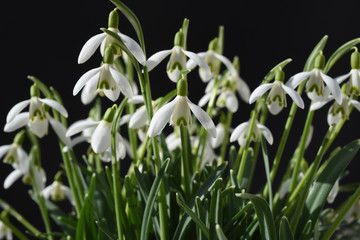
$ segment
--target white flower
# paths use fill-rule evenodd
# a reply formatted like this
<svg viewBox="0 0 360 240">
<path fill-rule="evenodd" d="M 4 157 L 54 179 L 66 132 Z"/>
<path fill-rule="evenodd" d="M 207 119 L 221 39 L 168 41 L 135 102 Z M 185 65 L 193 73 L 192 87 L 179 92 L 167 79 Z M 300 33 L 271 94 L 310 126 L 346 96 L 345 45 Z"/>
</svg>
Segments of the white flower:
<svg viewBox="0 0 360 240">
<path fill-rule="evenodd" d="M 56 181 L 56 179 L 53 183 L 42 190 L 41 193 L 44 197 L 44 198 L 48 199 L 50 198 L 54 201 L 61 201 L 65 199 L 65 197 L 68 198 L 68 199 L 72 205 L 75 205 L 75 202 L 71 191 L 70 188 L 64 185 L 59 181 Z"/>
<path fill-rule="evenodd" d="M 28 159 L 28 155 L 24 150 L 20 144 L 15 141 L 11 144 L 5 145 L 0 146 L 0 159 L 4 157 L 4 162 L 7 163 L 11 164 L 18 163 L 25 161 L 25 159 Z"/>
<path fill-rule="evenodd" d="M 325 98 L 331 93 L 334 97 L 336 101 L 340 104 L 342 100 L 341 90 L 338 84 L 334 79 L 323 73 L 322 69 L 314 68 L 312 71 L 299 73 L 290 78 L 286 85 L 294 89 L 303 81 L 309 78 L 309 80 L 307 81 L 305 90 L 308 96 L 312 100 L 316 100 L 320 98 Z M 325 87 L 324 83 L 326 84 L 327 88 Z M 328 91 L 325 90 L 328 89 Z"/>
<path fill-rule="evenodd" d="M 170 59 L 167 66 L 167 73 L 170 80 L 174 82 L 178 81 L 180 73 L 184 70 L 188 69 L 186 62 L 186 56 L 192 60 L 200 67 L 204 70 L 204 74 L 211 75 L 210 69 L 206 63 L 201 57 L 194 53 L 186 50 L 181 46 L 175 45 L 172 49 L 168 50 L 164 50 L 156 53 L 150 57 L 147 61 L 148 71 L 150 71 L 160 63 L 164 59 L 171 54 Z"/>
<path fill-rule="evenodd" d="M 81 51 L 78 58 L 78 63 L 80 64 L 85 62 L 93 55 L 97 48 L 101 45 L 100 50 L 103 56 L 105 49 L 111 45 L 117 46 L 117 43 L 115 39 L 109 35 L 105 33 L 101 33 L 92 37 L 86 42 Z M 131 53 L 137 60 L 140 64 L 145 65 L 146 63 L 146 58 L 144 53 L 138 43 L 134 40 L 126 35 L 122 34 L 118 28 L 118 19 L 119 17 L 116 9 L 109 14 L 109 26 L 108 30 L 113 32 L 118 35 L 124 44 L 129 50 Z M 116 53 L 117 55 L 121 55 L 121 49 L 119 48 Z"/>
<path fill-rule="evenodd" d="M 222 145 L 223 142 L 225 137 L 225 124 L 220 122 L 216 127 L 217 136 L 214 138 L 210 138 L 208 139 L 210 142 L 212 148 L 217 148 Z"/>
<path fill-rule="evenodd" d="M 59 103 L 54 100 L 48 99 L 42 99 L 35 96 L 28 100 L 25 100 L 15 105 L 9 112 L 6 119 L 6 123 L 4 129 L 5 132 L 11 132 L 28 125 L 34 134 L 40 138 L 47 134 L 48 130 L 48 125 L 49 121 L 55 130 L 58 125 L 54 127 L 53 123 L 57 120 L 52 119 L 45 109 L 43 103 L 53 108 L 65 117 L 68 116 L 67 112 L 63 106 Z M 29 112 L 20 113 L 20 112 L 29 105 Z"/>
<path fill-rule="evenodd" d="M 7 240 L 13 240 L 12 230 L 5 225 L 1 220 L 0 223 L 0 239 L 4 239 L 5 238 Z"/>
<path fill-rule="evenodd" d="M 248 136 L 247 136 L 249 129 L 250 125 L 250 121 L 249 121 L 242 123 L 236 127 L 230 137 L 230 142 L 233 142 L 237 140 L 240 146 L 245 146 Z M 271 146 L 272 142 L 273 144 L 273 137 L 269 129 L 265 126 L 256 122 L 254 125 L 251 138 L 252 141 L 256 142 L 260 141 L 260 138 L 262 134 Z"/>
<path fill-rule="evenodd" d="M 83 104 L 88 104 L 95 98 L 97 93 L 105 96 L 112 101 L 117 101 L 121 91 L 127 98 L 133 98 L 133 93 L 132 88 L 127 78 L 122 74 L 114 67 L 112 63 L 104 63 L 102 66 L 91 70 L 82 75 L 75 85 L 73 91 L 74 96 L 78 94 L 81 89 L 83 90 L 81 97 Z"/>
<path fill-rule="evenodd" d="M 334 201 L 338 193 L 339 189 L 339 179 L 338 179 L 333 186 L 327 198 L 327 202 L 330 204 L 332 204 Z"/>
<path fill-rule="evenodd" d="M 179 96 L 179 94 L 176 98 L 159 109 L 152 118 L 148 132 L 149 136 L 152 137 L 159 135 L 164 128 L 166 123 L 170 122 L 170 125 L 175 125 L 179 126 L 182 125 L 187 126 L 191 126 L 191 115 L 190 110 L 200 122 L 207 131 L 211 137 L 216 137 L 216 129 L 214 124 L 212 120 L 206 112 L 196 105 L 189 100 L 187 96 Z"/>
<path fill-rule="evenodd" d="M 345 80 L 349 78 L 349 82 L 346 93 L 349 95 L 354 95 L 359 96 L 360 94 L 360 70 L 358 69 L 350 69 L 352 70 L 348 73 L 343 75 L 336 78 L 335 79 L 339 84 L 343 82 Z"/>
<path fill-rule="evenodd" d="M 333 124 L 335 124 L 339 123 L 341 119 L 349 119 L 349 104 L 353 105 L 359 112 L 360 110 L 360 102 L 356 100 L 350 98 L 345 94 L 342 93 L 342 101 L 340 105 L 338 102 L 334 102 L 332 106 L 329 109 L 327 117 L 327 121 L 329 126 Z M 334 100 L 334 96 L 330 95 L 325 99 L 321 99 L 312 103 L 310 107 L 310 110 L 314 111 L 318 109 L 319 109 L 332 100 Z"/>
</svg>

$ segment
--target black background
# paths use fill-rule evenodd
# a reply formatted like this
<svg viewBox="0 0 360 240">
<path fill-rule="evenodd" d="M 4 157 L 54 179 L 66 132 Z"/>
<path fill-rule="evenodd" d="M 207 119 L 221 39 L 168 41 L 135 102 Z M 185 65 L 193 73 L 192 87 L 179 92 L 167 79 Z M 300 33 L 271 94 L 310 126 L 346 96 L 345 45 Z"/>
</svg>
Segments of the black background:
<svg viewBox="0 0 360 240">
<path fill-rule="evenodd" d="M 330 36 L 324 54 L 327 58 L 340 46 L 346 42 L 360 36 L 359 25 L 359 1 L 222 1 L 190 1 L 125 1 L 139 19 L 143 28 L 146 46 L 147 58 L 158 51 L 172 48 L 174 35 L 180 27 L 185 17 L 190 19 L 188 38 L 188 50 L 196 52 L 206 51 L 209 41 L 217 36 L 219 24 L 225 26 L 225 42 L 224 55 L 231 59 L 235 56 L 239 56 L 241 64 L 241 76 L 248 84 L 251 90 L 255 89 L 270 69 L 280 62 L 288 58 L 294 59 L 284 70 L 287 78 L 301 71 L 309 54 L 318 41 L 325 35 Z M 72 90 L 76 82 L 83 73 L 99 65 L 101 58 L 98 50 L 89 61 L 81 65 L 77 65 L 77 58 L 83 44 L 92 36 L 99 33 L 101 27 L 107 27 L 107 15 L 114 7 L 110 2 L 101 0 L 53 1 L 40 1 L 2 1 L 1 13 L 2 42 L 1 47 L 1 94 L 0 125 L 4 126 L 6 115 L 11 107 L 20 101 L 29 98 L 29 88 L 32 84 L 26 77 L 31 74 L 60 91 L 69 114 L 69 123 L 86 117 L 90 106 L 83 106 L 80 101 L 80 94 L 72 97 Z M 10 189 L 6 190 L 0 185 L 0 197 L 10 202 L 28 217 L 33 214 L 37 207 L 31 202 L 21 181 L 17 181 Z M 48 136 L 41 139 L 44 167 L 47 171 L 48 185 L 52 182 L 54 174 L 59 168 L 61 157 L 53 132 L 51 129 Z M 166 60 L 150 73 L 153 98 L 162 96 L 176 87 L 165 74 Z M 326 115 L 329 104 L 324 109 L 315 114 L 313 123 L 316 124 L 313 141 L 306 156 L 311 162 L 327 129 Z M 281 170 L 295 149 L 303 128 L 307 111 L 299 110 L 285 151 Z M 348 142 L 359 137 L 359 113 L 355 110 L 334 145 L 344 145 Z M 278 116 L 271 116 L 266 124 L 273 134 L 275 147 L 280 140 L 289 109 L 285 109 Z M 193 71 L 189 76 L 189 98 L 196 103 L 203 94 L 204 85 L 198 77 L 197 71 Z M 329 75 L 334 77 L 349 72 L 349 53 L 334 66 Z M 249 119 L 251 106 L 241 102 L 238 113 L 234 116 L 233 127 Z M 121 16 L 119 31 L 136 39 L 136 34 L 127 20 Z M 347 179 L 359 180 L 357 173 L 360 159 L 354 159 L 349 168 L 351 172 Z M 11 143 L 15 133 L 5 133 L 0 131 L 0 145 Z M 0 183 L 13 170 L 9 165 L 0 164 Z M 262 184 L 266 180 L 263 167 L 260 160 L 255 178 Z M 307 109 L 310 102 L 304 94 L 303 98 Z M 104 100 L 104 106 L 111 106 L 112 102 Z M 270 158 L 274 156 L 274 150 L 270 148 Z M 255 184 L 254 192 L 258 189 Z"/>
</svg>

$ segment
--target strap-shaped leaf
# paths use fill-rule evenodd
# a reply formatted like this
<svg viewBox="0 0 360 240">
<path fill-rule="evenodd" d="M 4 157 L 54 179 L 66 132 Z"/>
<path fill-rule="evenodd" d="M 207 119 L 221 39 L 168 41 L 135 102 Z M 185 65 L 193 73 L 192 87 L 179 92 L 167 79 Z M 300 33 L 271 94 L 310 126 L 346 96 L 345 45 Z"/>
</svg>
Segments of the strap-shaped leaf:
<svg viewBox="0 0 360 240">
<path fill-rule="evenodd" d="M 271 69 L 265 77 L 262 83 L 262 84 L 267 83 L 273 78 L 276 73 L 280 68 L 284 68 L 286 65 L 292 61 L 293 60 L 289 58 L 281 62 Z"/>
<path fill-rule="evenodd" d="M 279 233 L 279 240 L 294 240 L 294 238 L 289 224 L 288 219 L 284 216 L 283 216 L 280 222 Z"/>
<path fill-rule="evenodd" d="M 351 142 L 344 147 L 329 159 L 327 166 L 325 168 L 314 184 L 312 189 L 307 198 L 305 204 L 300 220 L 297 226 L 297 229 L 295 234 L 295 238 L 298 239 L 302 233 L 301 233 L 308 221 L 310 220 L 314 223 L 316 222 L 330 192 L 333 186 L 344 170 L 355 156 L 360 148 L 360 140 L 356 140 Z"/>
<path fill-rule="evenodd" d="M 308 71 L 312 70 L 315 59 L 319 52 L 323 50 L 326 44 L 328 37 L 329 36 L 325 35 L 314 48 L 310 55 L 309 56 L 306 62 L 304 67 L 304 71 Z"/>
<path fill-rule="evenodd" d="M 236 196 L 241 198 L 248 199 L 251 201 L 254 206 L 256 215 L 258 219 L 261 235 L 262 239 L 270 240 L 274 240 L 277 238 L 276 233 L 275 225 L 272 213 L 265 199 L 262 198 L 262 197 L 246 193 L 239 193 L 241 194 L 236 194 Z"/>
</svg>

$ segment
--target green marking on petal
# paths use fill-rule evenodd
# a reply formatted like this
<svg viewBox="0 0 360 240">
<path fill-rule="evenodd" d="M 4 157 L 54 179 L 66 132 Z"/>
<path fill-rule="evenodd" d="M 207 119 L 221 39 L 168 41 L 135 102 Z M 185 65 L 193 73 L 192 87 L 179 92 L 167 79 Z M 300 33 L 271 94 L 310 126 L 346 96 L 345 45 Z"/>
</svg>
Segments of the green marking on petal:
<svg viewBox="0 0 360 240">
<path fill-rule="evenodd" d="M 9 154 L 4 158 L 3 162 L 7 164 L 11 164 L 15 163 L 15 157 L 13 155 L 9 155 Z"/>
<path fill-rule="evenodd" d="M 281 96 L 277 94 L 278 95 L 274 95 L 272 99 L 273 102 L 276 102 L 278 100 L 279 105 L 281 106 L 282 104 L 282 97 Z"/>
<path fill-rule="evenodd" d="M 169 67 L 169 71 L 172 73 L 177 67 L 180 72 L 183 68 L 180 62 L 177 61 L 173 63 L 172 66 Z"/>
<path fill-rule="evenodd" d="M 99 90 L 100 89 L 104 89 L 109 90 L 110 88 L 110 84 L 107 79 L 104 79 L 100 81 L 98 85 Z"/>
<path fill-rule="evenodd" d="M 183 117 L 179 117 L 176 121 L 176 125 L 178 126 L 183 125 L 184 126 L 188 126 L 188 124 L 187 120 Z"/>
<path fill-rule="evenodd" d="M 315 90 L 315 91 L 317 95 L 321 95 L 322 94 L 319 88 L 316 84 L 314 84 L 308 88 L 308 92 L 311 92 Z"/>
</svg>

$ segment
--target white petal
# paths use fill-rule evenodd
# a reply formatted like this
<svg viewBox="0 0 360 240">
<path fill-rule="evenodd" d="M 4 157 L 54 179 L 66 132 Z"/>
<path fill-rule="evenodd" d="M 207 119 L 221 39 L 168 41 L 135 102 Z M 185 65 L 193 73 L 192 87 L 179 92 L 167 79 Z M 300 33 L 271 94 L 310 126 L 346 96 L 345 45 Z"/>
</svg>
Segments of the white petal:
<svg viewBox="0 0 360 240">
<path fill-rule="evenodd" d="M 7 154 L 8 151 L 12 148 L 12 144 L 7 144 L 9 145 L 4 145 L 0 146 L 0 158 L 1 158 L 6 154 Z"/>
<path fill-rule="evenodd" d="M 51 194 L 54 190 L 55 186 L 55 182 L 53 182 L 53 183 L 46 187 L 41 191 L 41 195 L 46 199 L 49 199 Z"/>
<path fill-rule="evenodd" d="M 350 103 L 359 111 L 360 111 L 360 102 L 353 99 L 350 99 Z"/>
<path fill-rule="evenodd" d="M 249 122 L 246 122 L 242 123 L 235 128 L 230 137 L 230 142 L 233 142 L 239 139 L 243 133 L 243 132 L 247 130 L 249 126 Z"/>
<path fill-rule="evenodd" d="M 334 98 L 332 96 L 330 97 L 325 100 L 316 100 L 311 103 L 310 110 L 313 111 L 317 110 L 324 106 L 326 104 L 331 100 Z"/>
<path fill-rule="evenodd" d="M 211 97 L 211 93 L 206 93 L 199 101 L 198 105 L 201 107 L 205 106 L 209 101 Z"/>
<path fill-rule="evenodd" d="M 131 117 L 129 123 L 129 128 L 133 129 L 137 129 L 141 128 L 145 126 L 148 119 L 147 120 L 147 115 L 146 108 L 143 106 L 137 110 Z"/>
<path fill-rule="evenodd" d="M 272 115 L 277 115 L 283 108 L 283 106 L 279 106 L 278 102 L 276 101 L 273 102 L 269 105 L 267 105 L 268 109 Z"/>
<path fill-rule="evenodd" d="M 252 93 L 249 98 L 249 104 L 251 104 L 257 100 L 259 98 L 266 92 L 270 89 L 271 89 L 274 84 L 275 83 L 266 83 L 268 84 L 263 84 L 257 87 Z"/>
<path fill-rule="evenodd" d="M 54 100 L 50 99 L 40 99 L 39 97 L 39 101 L 55 109 L 56 110 L 65 117 L 68 117 L 68 114 L 65 108 L 58 102 Z"/>
<path fill-rule="evenodd" d="M 286 86 L 287 85 L 282 84 L 282 87 L 284 90 L 292 99 L 296 104 L 299 107 L 303 109 L 304 107 L 304 103 L 301 97 L 296 91 L 291 88 Z"/>
<path fill-rule="evenodd" d="M 216 138 L 212 138 L 210 139 L 211 145 L 213 148 L 217 148 L 218 147 L 223 143 L 225 135 L 225 128 L 224 124 L 221 124 L 221 123 L 217 125 L 216 128 L 217 135 Z"/>
<path fill-rule="evenodd" d="M 146 64 L 146 60 L 145 55 L 142 49 L 138 43 L 134 40 L 128 36 L 121 33 L 118 33 L 118 34 L 125 45 L 140 64 L 144 65 Z"/>
<path fill-rule="evenodd" d="M 89 104 L 90 103 L 96 98 L 97 94 L 96 90 L 97 86 L 98 79 L 99 73 L 98 73 L 91 78 L 84 87 L 81 93 L 81 102 L 85 105 Z"/>
<path fill-rule="evenodd" d="M 40 138 L 44 137 L 48 132 L 48 119 L 45 119 L 41 120 L 38 118 L 36 118 L 35 121 L 29 121 L 29 124 L 30 128 L 34 134 Z"/>
<path fill-rule="evenodd" d="M 111 125 L 110 123 L 103 120 L 102 120 L 97 127 L 94 132 L 91 138 L 91 146 L 95 153 L 101 153 L 105 151 L 106 149 L 110 147 L 111 143 Z"/>
<path fill-rule="evenodd" d="M 29 121 L 29 114 L 28 112 L 24 112 L 19 114 L 11 121 L 5 124 L 4 129 L 5 132 L 11 132 L 16 130 L 22 127 L 26 126 Z"/>
<path fill-rule="evenodd" d="M 234 113 L 235 112 L 238 110 L 238 101 L 235 94 L 229 90 L 228 90 L 226 94 L 226 106 L 230 111 Z"/>
<path fill-rule="evenodd" d="M 30 99 L 26 100 L 25 100 L 18 103 L 11 108 L 7 116 L 6 121 L 7 123 L 14 119 L 14 117 L 20 113 L 25 107 L 29 105 L 30 101 Z"/>
<path fill-rule="evenodd" d="M 245 81 L 238 76 L 236 76 L 237 80 L 236 78 L 237 87 L 237 91 L 243 101 L 247 103 L 249 102 L 250 92 L 250 90 L 248 86 Z"/>
<path fill-rule="evenodd" d="M 62 187 L 60 187 L 64 194 L 68 199 L 73 206 L 75 205 L 75 202 L 71 191 L 69 187 L 62 185 L 60 186 Z"/>
<path fill-rule="evenodd" d="M 330 77 L 326 75 L 321 71 L 320 74 L 327 86 L 337 102 L 340 104 L 341 104 L 342 100 L 342 95 L 341 90 L 338 84 L 335 80 Z"/>
<path fill-rule="evenodd" d="M 187 102 L 191 110 L 199 121 L 207 131 L 211 137 L 215 138 L 217 134 L 216 128 L 212 120 L 208 114 L 201 108 L 198 106 L 194 104 L 186 97 Z"/>
<path fill-rule="evenodd" d="M 120 92 L 120 89 L 118 85 L 114 90 L 103 89 L 103 92 L 105 96 L 109 99 L 114 102 L 119 98 L 121 90 Z"/>
<path fill-rule="evenodd" d="M 308 78 L 312 73 L 312 71 L 308 72 L 301 72 L 291 77 L 285 85 L 293 89 L 295 89 L 300 83 Z"/>
<path fill-rule="evenodd" d="M 339 189 L 339 180 L 337 180 L 333 186 L 327 198 L 327 202 L 330 204 L 332 204 L 334 201 L 338 193 Z"/>
<path fill-rule="evenodd" d="M 81 120 L 77 121 L 71 125 L 68 129 L 66 133 L 66 136 L 69 137 L 78 133 L 88 128 L 91 128 L 96 126 L 100 123 L 99 122 L 91 120 L 92 119 L 83 119 L 85 120 Z"/>
<path fill-rule="evenodd" d="M 257 124 L 257 126 L 264 136 L 266 140 L 267 140 L 270 145 L 272 145 L 273 141 L 273 137 L 271 131 L 265 126 L 261 124 Z"/>
<path fill-rule="evenodd" d="M 155 113 L 150 123 L 149 130 L 148 128 L 148 133 L 149 137 L 153 137 L 159 135 L 169 121 L 171 116 L 174 111 L 175 106 L 178 100 L 177 96 L 175 99 L 163 106 Z"/>
<path fill-rule="evenodd" d="M 16 180 L 20 178 L 23 174 L 19 169 L 16 169 L 10 173 L 6 178 L 4 181 L 3 187 L 6 189 L 8 189 Z"/>
<path fill-rule="evenodd" d="M 80 78 L 75 85 L 73 90 L 73 94 L 74 96 L 78 94 L 78 93 L 91 78 L 98 73 L 99 73 L 102 67 L 101 65 L 100 67 L 90 70 L 81 76 Z"/>
<path fill-rule="evenodd" d="M 199 67 L 203 69 L 208 77 L 207 81 L 211 79 L 211 72 L 209 67 L 205 61 L 202 58 L 196 54 L 192 52 L 181 49 L 183 53 L 195 62 Z"/>
<path fill-rule="evenodd" d="M 345 80 L 350 77 L 351 73 L 351 71 L 348 73 L 335 78 L 335 81 L 339 84 L 340 84 Z"/>
<path fill-rule="evenodd" d="M 71 141 L 69 137 L 66 137 L 66 129 L 64 125 L 58 121 L 52 118 L 49 118 L 49 120 L 50 124 L 57 135 L 65 145 L 70 146 L 71 146 Z"/>
<path fill-rule="evenodd" d="M 191 59 L 189 59 L 186 64 L 186 68 L 190 70 L 192 70 L 197 66 L 196 62 Z M 196 54 L 202 58 L 204 58 L 205 57 L 207 52 L 201 52 Z"/>
<path fill-rule="evenodd" d="M 110 71 L 115 81 L 120 88 L 121 91 L 126 97 L 131 98 L 133 97 L 133 93 L 132 88 L 127 78 L 122 74 L 119 71 L 115 70 L 111 65 L 110 67 Z"/>
<path fill-rule="evenodd" d="M 147 61 L 148 72 L 149 71 L 150 71 L 155 67 L 164 59 L 169 55 L 172 53 L 172 49 L 168 50 L 164 50 L 156 53 L 150 57 Z"/>
<path fill-rule="evenodd" d="M 215 57 L 219 59 L 226 67 L 229 71 L 230 71 L 231 75 L 236 76 L 238 75 L 238 72 L 237 71 L 230 60 L 224 56 L 220 55 L 221 54 L 214 53 Z"/>
<path fill-rule="evenodd" d="M 80 52 L 78 59 L 78 63 L 80 64 L 86 62 L 94 53 L 106 36 L 106 33 L 101 33 L 92 37 L 85 43 Z"/>
<path fill-rule="evenodd" d="M 134 95 L 132 98 L 127 101 L 128 103 L 133 104 L 139 104 L 144 103 L 144 99 L 143 95 Z"/>
</svg>

